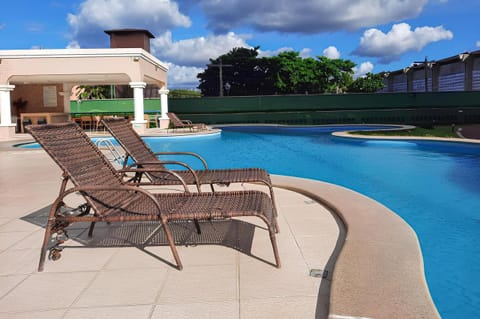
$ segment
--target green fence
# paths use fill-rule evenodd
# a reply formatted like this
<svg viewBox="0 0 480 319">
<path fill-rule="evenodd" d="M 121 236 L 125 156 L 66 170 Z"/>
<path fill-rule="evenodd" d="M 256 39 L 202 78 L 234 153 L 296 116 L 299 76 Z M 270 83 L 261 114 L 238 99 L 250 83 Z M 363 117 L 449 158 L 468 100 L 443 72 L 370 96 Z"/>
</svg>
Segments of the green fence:
<svg viewBox="0 0 480 319">
<path fill-rule="evenodd" d="M 423 125 L 462 123 L 480 123 L 480 91 L 472 92 L 441 92 L 417 93 L 361 94 L 323 95 L 267 96 L 169 99 L 169 110 L 178 114 L 181 118 L 209 124 L 250 123 L 309 124 L 354 123 L 401 123 Z M 133 114 L 133 99 L 125 100 L 91 100 L 78 103 L 72 102 L 71 113 Z M 145 113 L 160 113 L 160 99 L 145 99 Z"/>
</svg>

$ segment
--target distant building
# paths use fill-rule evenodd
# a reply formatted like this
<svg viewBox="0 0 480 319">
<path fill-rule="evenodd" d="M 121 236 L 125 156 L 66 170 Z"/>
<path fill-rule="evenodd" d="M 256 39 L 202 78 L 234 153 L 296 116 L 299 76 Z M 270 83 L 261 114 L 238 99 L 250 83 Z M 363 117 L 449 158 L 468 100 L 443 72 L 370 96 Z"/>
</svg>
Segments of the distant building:
<svg viewBox="0 0 480 319">
<path fill-rule="evenodd" d="M 21 50 L 0 50 L 0 139 L 13 136 L 16 130 L 20 132 L 21 119 L 29 118 L 32 124 L 65 121 L 70 115 L 70 98 L 73 88 L 78 85 L 125 85 L 133 92 L 134 102 L 134 119 L 132 123 L 139 130 L 145 125 L 143 97 L 145 88 L 150 85 L 160 90 L 162 97 L 162 119 L 168 110 L 166 95 L 168 66 L 149 53 L 150 47 L 149 41 L 154 36 L 146 30 L 124 29 L 106 31 L 110 36 L 114 48 L 98 49 Z"/>
<path fill-rule="evenodd" d="M 480 91 L 480 50 L 472 52 L 466 52 L 440 60 L 434 61 L 421 61 L 414 63 L 410 66 L 400 70 L 385 73 L 385 86 L 381 93 L 420 92 L 435 92 L 458 91 Z"/>
</svg>

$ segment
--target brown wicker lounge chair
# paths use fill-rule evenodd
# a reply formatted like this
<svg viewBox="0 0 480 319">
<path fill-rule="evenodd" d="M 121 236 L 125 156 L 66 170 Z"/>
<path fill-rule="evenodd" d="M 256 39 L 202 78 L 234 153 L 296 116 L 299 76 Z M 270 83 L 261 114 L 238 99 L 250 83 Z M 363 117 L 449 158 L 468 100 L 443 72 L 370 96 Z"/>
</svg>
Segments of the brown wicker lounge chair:
<svg viewBox="0 0 480 319">
<path fill-rule="evenodd" d="M 175 113 L 169 112 L 168 111 L 167 115 L 170 120 L 172 126 L 173 125 L 173 130 L 180 128 L 187 128 L 191 131 L 194 129 L 200 130 L 204 130 L 208 127 L 203 123 L 193 123 L 189 120 L 181 120 Z"/>
<path fill-rule="evenodd" d="M 173 170 L 173 172 L 181 176 L 183 181 L 189 185 L 196 185 L 199 190 L 201 184 L 210 184 L 212 191 L 214 191 L 214 184 L 219 184 L 228 185 L 231 183 L 262 183 L 268 187 L 275 211 L 275 215 L 277 214 L 273 189 L 269 173 L 265 170 L 260 168 L 219 169 L 208 169 L 208 164 L 201 156 L 195 153 L 187 152 L 165 152 L 153 153 L 138 134 L 134 130 L 129 122 L 118 118 L 110 118 L 103 121 L 105 127 L 124 149 L 127 157 L 124 163 L 127 163 L 128 157 L 131 157 L 135 162 L 128 167 L 141 167 L 147 170 L 144 174 L 152 184 L 159 185 L 180 185 L 179 180 L 172 175 L 161 172 L 152 172 L 147 169 L 158 167 L 165 169 L 164 164 L 175 164 L 180 165 L 186 168 L 185 170 Z M 185 155 L 194 156 L 203 163 L 204 170 L 194 170 L 186 164 L 176 161 L 161 161 L 156 157 L 163 155 Z M 142 179 L 139 173 L 138 179 Z"/>
<path fill-rule="evenodd" d="M 182 270 L 182 266 L 169 225 L 173 221 L 203 220 L 247 216 L 257 216 L 266 223 L 274 253 L 276 266 L 281 267 L 275 236 L 273 204 L 267 194 L 259 191 L 244 191 L 208 193 L 188 193 L 187 185 L 183 183 L 185 193 L 161 193 L 153 194 L 140 187 L 126 184 L 112 165 L 77 124 L 72 122 L 66 123 L 28 126 L 27 129 L 64 172 L 59 196 L 55 200 L 51 207 L 42 246 L 38 270 L 42 272 L 49 244 L 54 246 L 50 248 L 50 257 L 57 260 L 60 256 L 60 244 L 64 242 L 65 228 L 74 222 L 92 222 L 89 233 L 91 237 L 95 222 L 125 222 L 158 221 L 159 227 L 163 228 L 178 269 Z M 67 207 L 66 196 L 77 193 L 83 196 L 85 203 L 75 208 Z M 73 187 L 67 189 L 68 182 L 72 183 Z M 140 173 L 141 168 L 132 170 Z"/>
</svg>

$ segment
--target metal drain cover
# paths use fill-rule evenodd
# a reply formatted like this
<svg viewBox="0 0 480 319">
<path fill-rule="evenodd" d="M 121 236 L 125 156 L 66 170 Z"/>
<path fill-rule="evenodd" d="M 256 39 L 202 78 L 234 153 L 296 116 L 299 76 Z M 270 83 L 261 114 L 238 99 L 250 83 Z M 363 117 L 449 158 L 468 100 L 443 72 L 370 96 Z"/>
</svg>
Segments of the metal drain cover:
<svg viewBox="0 0 480 319">
<path fill-rule="evenodd" d="M 320 278 L 327 278 L 328 274 L 328 270 L 316 269 L 311 269 L 309 274 L 311 277 Z"/>
</svg>

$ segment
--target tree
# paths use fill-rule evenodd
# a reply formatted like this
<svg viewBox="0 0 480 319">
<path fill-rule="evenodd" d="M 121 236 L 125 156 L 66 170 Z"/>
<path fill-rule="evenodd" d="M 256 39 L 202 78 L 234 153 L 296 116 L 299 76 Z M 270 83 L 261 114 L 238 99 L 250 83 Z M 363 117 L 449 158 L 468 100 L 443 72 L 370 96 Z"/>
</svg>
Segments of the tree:
<svg viewBox="0 0 480 319">
<path fill-rule="evenodd" d="M 319 56 L 317 66 L 318 70 L 317 70 L 320 81 L 320 92 L 333 93 L 339 93 L 344 92 L 353 80 L 352 77 L 353 73 L 353 67 L 355 67 L 355 63 L 349 60 L 337 59 L 331 59 L 324 56 Z"/>
<path fill-rule="evenodd" d="M 323 93 L 336 93 L 345 91 L 352 81 L 354 63 L 350 60 L 336 59 L 330 59 L 322 56 L 315 58 L 302 58 L 299 52 L 291 51 L 283 52 L 273 57 L 258 58 L 259 47 L 252 48 L 234 48 L 229 52 L 215 59 L 210 59 L 211 63 L 205 71 L 197 75 L 200 81 L 199 88 L 204 96 L 218 96 L 220 92 L 219 68 L 222 64 L 222 80 L 224 85 L 228 84 L 228 93 L 239 96 L 243 95 L 274 94 L 301 94 L 310 93 L 314 94 Z"/>
<path fill-rule="evenodd" d="M 348 88 L 348 92 L 369 93 L 376 92 L 380 90 L 384 87 L 384 78 L 385 78 L 383 73 L 373 74 L 368 72 L 365 76 L 357 78 L 356 80 L 352 82 Z"/>
<path fill-rule="evenodd" d="M 290 52 L 281 52 L 278 56 L 273 58 L 274 62 L 277 66 L 276 75 L 275 87 L 280 93 L 287 94 L 292 93 L 296 93 L 301 76 L 300 63 L 301 59 L 298 52 L 288 51 Z"/>
<path fill-rule="evenodd" d="M 181 89 L 174 89 L 169 91 L 168 97 L 172 99 L 191 98 L 197 98 L 201 97 L 201 96 L 200 92 L 196 91 Z"/>
<path fill-rule="evenodd" d="M 231 95 L 252 95 L 259 94 L 259 90 L 265 85 L 264 81 L 266 77 L 265 73 L 269 69 L 262 63 L 266 61 L 257 58 L 259 46 L 251 49 L 247 48 L 234 48 L 229 52 L 215 59 L 210 59 L 210 64 L 205 71 L 197 75 L 200 81 L 199 88 L 204 96 L 218 96 L 220 88 L 219 69 L 222 65 L 222 81 L 224 85 L 228 83 L 229 87 L 229 91 Z"/>
<path fill-rule="evenodd" d="M 82 89 L 82 90 L 79 96 L 80 98 L 84 100 L 89 99 L 105 99 L 106 97 L 106 93 L 109 89 L 109 86 L 93 86 L 83 85 L 79 87 Z"/>
<path fill-rule="evenodd" d="M 340 59 L 332 59 L 322 56 L 317 57 L 317 59 L 309 58 L 301 58 L 298 52 L 281 52 L 276 59 L 279 66 L 278 69 L 276 88 L 282 93 L 318 93 L 333 92 L 337 93 L 345 90 L 352 80 L 353 68 L 355 65 L 352 61 Z"/>
</svg>

